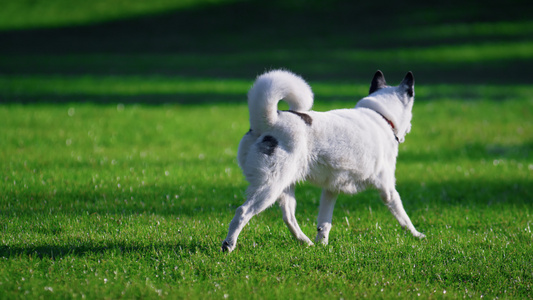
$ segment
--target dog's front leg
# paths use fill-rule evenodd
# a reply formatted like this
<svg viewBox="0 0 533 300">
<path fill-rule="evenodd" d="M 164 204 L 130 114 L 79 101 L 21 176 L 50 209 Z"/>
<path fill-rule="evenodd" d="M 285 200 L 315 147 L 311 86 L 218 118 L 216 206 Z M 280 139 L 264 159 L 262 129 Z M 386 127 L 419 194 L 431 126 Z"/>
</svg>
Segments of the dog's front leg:
<svg viewBox="0 0 533 300">
<path fill-rule="evenodd" d="M 324 245 L 328 244 L 329 233 L 331 229 L 332 218 L 335 202 L 336 202 L 337 194 L 331 192 L 324 189 L 321 196 L 319 211 L 317 222 L 317 235 L 315 239 L 315 243 L 321 243 Z"/>
<path fill-rule="evenodd" d="M 412 234 L 412 235 L 421 239 L 426 237 L 424 234 L 417 231 L 412 223 L 403 206 L 399 193 L 394 189 L 388 189 L 390 190 L 381 191 L 381 196 L 383 201 L 387 206 L 389 210 L 395 217 L 403 228 L 409 230 Z"/>
</svg>

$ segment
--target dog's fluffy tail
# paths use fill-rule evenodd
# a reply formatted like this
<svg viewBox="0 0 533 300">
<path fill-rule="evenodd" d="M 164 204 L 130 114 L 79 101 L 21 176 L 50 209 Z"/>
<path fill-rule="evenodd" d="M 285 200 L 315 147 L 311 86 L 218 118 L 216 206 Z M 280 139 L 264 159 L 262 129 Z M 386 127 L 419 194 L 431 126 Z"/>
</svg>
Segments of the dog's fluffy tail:
<svg viewBox="0 0 533 300">
<path fill-rule="evenodd" d="M 309 111 L 313 104 L 313 94 L 309 85 L 300 77 L 290 72 L 282 70 L 274 70 L 259 76 L 248 93 L 248 102 L 250 117 L 250 125 L 252 130 L 261 133 L 268 129 L 276 123 L 278 116 L 277 106 L 279 101 L 283 100 L 289 104 L 289 109 L 293 111 Z"/>
</svg>

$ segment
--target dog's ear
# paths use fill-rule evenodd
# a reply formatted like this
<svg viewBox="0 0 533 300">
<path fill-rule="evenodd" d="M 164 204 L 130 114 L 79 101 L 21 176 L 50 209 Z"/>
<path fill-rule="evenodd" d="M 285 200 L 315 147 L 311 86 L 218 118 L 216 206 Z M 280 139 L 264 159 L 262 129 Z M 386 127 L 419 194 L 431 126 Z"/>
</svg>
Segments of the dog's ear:
<svg viewBox="0 0 533 300">
<path fill-rule="evenodd" d="M 382 88 L 386 87 L 386 83 L 384 75 L 379 69 L 375 74 L 372 80 L 371 85 L 369 91 L 369 95 Z"/>
<path fill-rule="evenodd" d="M 414 95 L 414 77 L 412 72 L 408 72 L 401 83 L 400 86 L 402 86 L 405 88 L 406 92 L 409 97 L 413 97 Z"/>
</svg>

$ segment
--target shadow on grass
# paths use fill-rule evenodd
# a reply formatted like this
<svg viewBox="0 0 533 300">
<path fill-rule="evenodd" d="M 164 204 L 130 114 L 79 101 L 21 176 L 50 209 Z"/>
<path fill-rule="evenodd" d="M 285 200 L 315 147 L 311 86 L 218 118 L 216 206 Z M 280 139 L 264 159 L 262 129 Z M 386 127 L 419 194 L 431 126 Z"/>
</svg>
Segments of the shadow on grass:
<svg viewBox="0 0 533 300">
<path fill-rule="evenodd" d="M 450 2 L 430 3 L 420 0 L 407 3 L 389 0 L 377 2 L 363 2 L 340 0 L 332 2 L 291 0 L 269 2 L 245 1 L 177 11 L 98 24 L 73 27 L 0 31 L 0 73 L 9 75 L 20 74 L 152 74 L 229 78 L 253 78 L 266 69 L 284 67 L 301 74 L 310 79 L 338 80 L 349 81 L 355 78 L 367 80 L 378 69 L 398 78 L 410 70 L 426 82 L 497 83 L 529 83 L 527 70 L 533 68 L 533 60 L 505 53 L 518 47 L 512 45 L 532 41 L 528 1 L 516 1 L 503 6 L 497 1 L 485 1 L 483 5 L 456 0 Z M 496 22 L 505 22 L 512 29 L 498 30 L 490 26 Z M 490 46 L 488 52 L 479 51 L 478 47 Z M 451 47 L 439 58 L 442 48 Z M 411 50 L 424 49 L 421 54 Z M 458 45 L 464 45 L 459 49 L 452 48 Z M 454 59 L 464 54 L 464 59 Z"/>
<path fill-rule="evenodd" d="M 158 253 L 174 253 L 178 256 L 184 253 L 199 253 L 210 254 L 218 250 L 218 240 L 217 243 L 208 243 L 192 242 L 180 244 L 181 243 L 156 243 L 145 246 L 140 246 L 137 244 L 125 244 L 127 243 L 118 244 L 102 242 L 98 243 L 89 243 L 67 244 L 63 246 L 50 245 L 30 246 L 25 247 L 17 246 L 0 246 L 0 257 L 11 258 L 23 256 L 27 256 L 41 259 L 46 258 L 54 260 L 63 258 L 67 256 L 83 256 L 98 255 L 106 253 L 114 253 L 122 255 L 130 253 L 138 253 L 144 256 L 153 253 L 156 257 Z"/>
<path fill-rule="evenodd" d="M 19 199 L 0 213 L 5 218 L 33 218 L 37 215 L 49 216 L 51 214 L 79 216 L 128 216 L 132 215 L 143 216 L 156 215 L 195 218 L 215 217 L 230 220 L 238 206 L 244 203 L 245 188 L 202 186 L 196 185 L 195 190 L 179 191 L 169 187 L 161 187 L 170 197 L 158 196 L 149 191 L 123 194 L 115 194 L 111 192 L 103 194 L 86 191 L 67 193 L 58 193 L 53 196 L 45 196 L 28 192 L 23 194 L 9 192 L 3 195 L 4 199 Z M 530 187 L 531 183 L 527 178 L 519 180 L 507 181 L 503 179 L 490 181 L 476 180 L 447 179 L 436 183 L 417 182 L 413 183 L 400 183 L 397 188 L 401 195 L 404 205 L 412 211 L 425 209 L 427 204 L 435 205 L 445 208 L 476 206 L 482 208 L 491 209 L 492 205 L 528 206 L 533 204 L 533 192 Z M 370 191 L 354 195 L 343 195 L 338 202 L 339 206 L 354 212 L 367 210 L 368 206 L 385 208 L 377 192 Z M 296 188 L 296 196 L 298 203 L 298 214 L 316 216 L 320 197 L 320 189 L 303 183 Z M 180 194 L 179 199 L 174 199 L 173 194 Z M 75 203 L 70 199 L 79 199 Z M 122 199 L 132 199 L 127 201 Z"/>
<path fill-rule="evenodd" d="M 420 0 L 409 1 L 408 3 L 389 0 L 378 2 L 357 2 L 341 0 L 331 2 L 290 0 L 265 2 L 249 1 L 240 1 L 182 10 L 91 25 L 57 28 L 4 31 L 0 33 L 0 40 L 5 40 L 0 53 L 23 54 L 115 53 L 119 54 L 146 53 L 158 54 L 167 53 L 206 53 L 215 55 L 220 53 L 269 51 L 278 49 L 325 50 L 340 48 L 374 49 L 378 47 L 405 47 L 497 41 L 529 38 L 528 32 L 495 30 L 490 34 L 476 34 L 475 30 L 460 30 L 444 25 L 483 22 L 518 22 L 530 20 L 528 1 L 512 1 L 503 7 L 499 1 L 485 1 L 482 5 L 455 0 L 444 3 L 430 3 Z M 444 26 L 433 34 L 421 31 L 435 26 Z M 425 37 L 418 39 L 416 33 Z"/>
</svg>

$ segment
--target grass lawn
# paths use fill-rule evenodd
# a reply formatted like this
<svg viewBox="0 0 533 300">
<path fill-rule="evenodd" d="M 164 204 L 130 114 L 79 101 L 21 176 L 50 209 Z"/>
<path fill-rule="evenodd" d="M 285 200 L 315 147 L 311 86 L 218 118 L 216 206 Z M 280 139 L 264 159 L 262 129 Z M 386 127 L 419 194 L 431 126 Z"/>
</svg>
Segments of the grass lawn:
<svg viewBox="0 0 533 300">
<path fill-rule="evenodd" d="M 484 6 L 442 7 L 438 12 L 421 4 L 416 7 L 391 6 L 373 19 L 366 16 L 371 4 L 354 13 L 359 23 L 351 17 L 352 2 L 338 0 L 339 8 L 326 8 L 314 0 L 302 11 L 300 1 L 275 2 L 272 9 L 245 1 L 155 1 L 153 7 L 134 0 L 128 9 L 107 10 L 108 1 L 66 15 L 62 0 L 46 1 L 11 1 L 7 7 L 18 16 L 0 12 L 0 131 L 0 299 L 67 298 L 107 299 L 128 298 L 242 299 L 475 298 L 533 298 L 533 155 L 533 89 L 528 71 L 533 65 L 531 33 L 533 29 L 524 3 L 491 9 L 491 0 Z M 372 189 L 354 196 L 341 195 L 336 204 L 329 246 L 303 247 L 294 240 L 282 220 L 280 210 L 274 207 L 253 218 L 241 233 L 236 250 L 229 255 L 219 251 L 236 208 L 243 203 L 246 183 L 235 160 L 239 139 L 249 130 L 246 94 L 256 74 L 273 67 L 288 67 L 308 79 L 316 95 L 314 111 L 351 107 L 366 94 L 372 74 L 380 67 L 391 84 L 397 84 L 410 69 L 416 77 L 413 129 L 400 148 L 397 169 L 397 188 L 413 224 L 428 237 L 420 241 L 403 231 Z M 314 240 L 320 190 L 303 182 L 297 188 L 297 217 L 302 230 Z M 259 25 L 273 16 L 282 17 L 268 29 Z M 362 39 L 352 39 L 351 31 L 359 33 Z"/>
<path fill-rule="evenodd" d="M 335 297 L 427 297 L 446 294 L 452 297 L 530 297 L 533 267 L 530 259 L 532 235 L 531 144 L 522 142 L 533 135 L 533 103 L 528 99 L 516 99 L 500 102 L 480 99 L 468 102 L 444 100 L 415 103 L 413 130 L 401 148 L 397 172 L 398 188 L 414 224 L 429 237 L 420 242 L 403 231 L 372 190 L 355 196 L 341 196 L 336 207 L 330 245 L 306 248 L 296 244 L 281 219 L 281 211 L 273 208 L 254 218 L 243 231 L 236 251 L 229 255 L 220 252 L 219 248 L 235 209 L 242 201 L 246 184 L 235 162 L 236 148 L 241 135 L 248 130 L 246 105 L 242 104 L 190 105 L 102 105 L 73 103 L 63 104 L 5 105 L 0 107 L 2 151 L 0 276 L 4 296 L 104 297 L 214 297 L 251 298 L 328 296 Z M 297 216 L 305 233 L 314 237 L 319 190 L 303 183 L 297 190 L 298 204 Z M 353 106 L 348 102 L 317 102 L 315 110 Z"/>
</svg>

